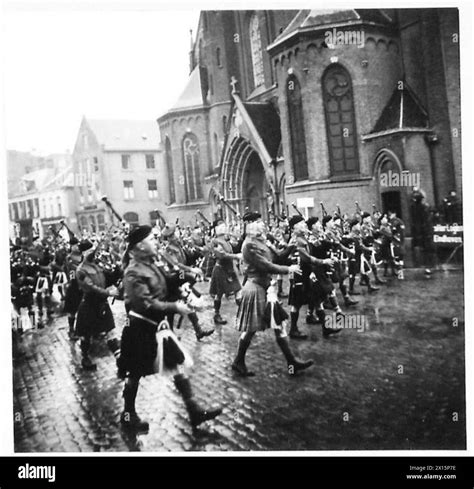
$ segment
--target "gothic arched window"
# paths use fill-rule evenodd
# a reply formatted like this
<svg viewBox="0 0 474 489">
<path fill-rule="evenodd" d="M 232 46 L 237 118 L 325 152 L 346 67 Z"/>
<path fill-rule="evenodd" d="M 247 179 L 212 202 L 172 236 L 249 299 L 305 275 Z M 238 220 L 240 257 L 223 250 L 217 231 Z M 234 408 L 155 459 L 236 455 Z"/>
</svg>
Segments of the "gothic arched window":
<svg viewBox="0 0 474 489">
<path fill-rule="evenodd" d="M 300 85 L 296 76 L 292 75 L 287 80 L 286 90 L 287 98 L 288 114 L 290 134 L 290 142 L 293 165 L 294 181 L 308 179 L 308 168 L 306 148 L 305 133 L 304 118 L 301 95 Z"/>
<path fill-rule="evenodd" d="M 166 164 L 168 175 L 168 184 L 170 199 L 170 204 L 174 203 L 176 199 L 174 179 L 173 165 L 172 156 L 171 144 L 168 136 L 165 141 L 165 154 Z"/>
<path fill-rule="evenodd" d="M 216 62 L 218 67 L 221 67 L 222 65 L 221 55 L 221 51 L 219 47 L 217 47 L 216 52 Z"/>
<path fill-rule="evenodd" d="M 359 166 L 356 133 L 355 115 L 353 99 L 353 94 L 351 78 L 347 70 L 340 65 L 335 64 L 329 67 L 324 74 L 322 80 L 322 84 L 326 122 L 326 128 L 331 168 L 331 173 L 334 175 L 359 172 Z"/>
<path fill-rule="evenodd" d="M 199 143 L 197 138 L 194 134 L 190 133 L 183 138 L 183 160 L 185 177 L 186 191 L 186 201 L 194 201 L 202 198 L 202 191 L 200 173 L 200 158 Z"/>
<path fill-rule="evenodd" d="M 259 21 L 257 13 L 254 13 L 250 19 L 249 28 L 249 34 L 251 49 L 251 55 L 253 70 L 254 86 L 255 88 L 263 84 L 264 84 L 264 76 L 263 59 L 262 46 L 260 32 Z"/>
</svg>

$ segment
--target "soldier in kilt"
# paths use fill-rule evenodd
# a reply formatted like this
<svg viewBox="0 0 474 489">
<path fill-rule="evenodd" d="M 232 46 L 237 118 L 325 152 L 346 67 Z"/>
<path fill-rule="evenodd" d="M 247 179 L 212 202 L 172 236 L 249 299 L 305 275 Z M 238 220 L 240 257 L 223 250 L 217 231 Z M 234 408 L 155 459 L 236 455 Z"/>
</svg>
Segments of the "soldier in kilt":
<svg viewBox="0 0 474 489">
<path fill-rule="evenodd" d="M 176 301 L 174 294 L 170 294 L 165 268 L 156 260 L 156 246 L 150 226 L 139 226 L 131 231 L 128 236 L 127 265 L 124 272 L 124 300 L 129 319 L 122 332 L 121 353 L 118 362 L 119 376 L 126 379 L 123 393 L 124 401 L 124 410 L 121 416 L 121 422 L 124 427 L 140 431 L 148 431 L 150 425 L 138 416 L 135 409 L 135 401 L 141 377 L 161 373 L 156 366 L 158 352 L 157 331 L 159 324 L 165 321 L 169 314 L 189 315 L 193 310 L 181 301 Z M 174 384 L 183 398 L 193 427 L 218 416 L 221 412 L 221 408 L 206 409 L 200 406 L 193 394 L 189 378 L 177 366 L 174 375 Z M 178 357 L 181 351 L 179 343 L 174 343 Z"/>
<path fill-rule="evenodd" d="M 196 278 L 204 276 L 202 270 L 196 267 L 189 266 L 186 254 L 176 234 L 176 226 L 172 224 L 167 224 L 161 233 L 165 243 L 165 251 L 167 255 L 173 262 L 178 269 L 185 273 L 196 275 Z M 203 338 L 209 336 L 214 333 L 214 328 L 205 328 L 201 323 L 197 314 L 193 311 L 187 316 L 194 329 L 197 340 L 199 341 Z M 173 326 L 173 317 L 171 313 L 169 316 L 170 325 Z"/>
<path fill-rule="evenodd" d="M 287 361 L 289 374 L 292 375 L 313 365 L 313 360 L 304 361 L 296 358 L 290 347 L 284 321 L 276 320 L 268 320 L 267 291 L 271 282 L 272 274 L 284 274 L 301 272 L 299 266 L 295 264 L 289 266 L 279 265 L 272 262 L 272 253 L 266 242 L 266 225 L 261 219 L 260 214 L 252 212 L 252 216 L 247 215 L 243 217 L 248 222 L 246 231 L 247 236 L 243 244 L 242 250 L 245 272 L 247 279 L 242 290 L 242 299 L 238 309 L 236 321 L 236 328 L 242 333 L 239 340 L 237 353 L 231 368 L 239 375 L 244 377 L 254 375 L 254 373 L 248 370 L 245 363 L 245 356 L 253 337 L 257 331 L 264 331 L 270 327 L 274 329 L 276 340 Z M 276 312 L 281 312 L 281 308 L 276 308 Z"/>
<path fill-rule="evenodd" d="M 235 261 L 240 259 L 242 255 L 233 253 L 233 249 L 228 239 L 227 228 L 225 222 L 221 220 L 215 225 L 215 232 L 216 236 L 212 243 L 212 251 L 216 257 L 216 262 L 212 274 L 209 292 L 214 301 L 214 311 L 215 309 L 214 322 L 217 324 L 226 324 L 227 322 L 220 314 L 221 301 L 223 296 L 229 297 L 234 296 L 237 304 L 239 305 L 241 285 L 235 267 Z"/>
<path fill-rule="evenodd" d="M 71 247 L 71 251 L 67 257 L 66 261 L 66 265 L 69 282 L 66 290 L 65 297 L 64 307 L 63 311 L 68 314 L 69 336 L 71 340 L 77 339 L 74 328 L 76 316 L 83 295 L 78 283 L 76 276 L 77 269 L 83 260 L 83 256 L 77 238 L 73 238 L 70 242 Z"/>
<path fill-rule="evenodd" d="M 92 337 L 97 337 L 103 333 L 110 333 L 115 327 L 114 318 L 107 299 L 110 297 L 118 297 L 118 291 L 117 287 L 113 286 L 106 287 L 106 279 L 103 270 L 95 261 L 93 245 L 90 241 L 85 240 L 80 243 L 79 248 L 84 254 L 84 261 L 77 267 L 76 276 L 79 287 L 83 294 L 77 313 L 76 334 L 81 337 L 82 367 L 86 370 L 95 370 L 96 366 L 91 360 L 89 356 Z M 119 351 L 119 344 L 117 338 L 109 337 L 107 344 L 110 350 L 117 356 Z"/>
</svg>

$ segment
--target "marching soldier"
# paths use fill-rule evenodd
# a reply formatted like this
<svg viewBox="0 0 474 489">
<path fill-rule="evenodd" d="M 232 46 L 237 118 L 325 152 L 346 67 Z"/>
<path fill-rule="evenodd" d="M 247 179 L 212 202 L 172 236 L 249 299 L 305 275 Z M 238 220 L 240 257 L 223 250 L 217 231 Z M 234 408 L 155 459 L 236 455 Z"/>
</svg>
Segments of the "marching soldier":
<svg viewBox="0 0 474 489">
<path fill-rule="evenodd" d="M 84 240 L 79 244 L 79 250 L 84 253 L 84 259 L 75 272 L 79 287 L 84 295 L 78 308 L 76 328 L 76 334 L 81 337 L 82 367 L 86 370 L 95 370 L 96 366 L 90 359 L 89 354 L 92 338 L 102 333 L 110 333 L 115 327 L 113 315 L 108 302 L 108 297 L 118 297 L 119 293 L 117 288 L 113 285 L 106 287 L 106 279 L 102 268 L 96 263 L 94 246 L 90 241 Z M 119 344 L 117 338 L 109 337 L 107 344 L 110 350 L 117 356 L 119 349 Z"/>
<path fill-rule="evenodd" d="M 175 266 L 183 272 L 195 275 L 197 277 L 202 277 L 202 271 L 196 267 L 191 267 L 187 265 L 187 258 L 185 252 L 182 247 L 176 234 L 176 226 L 168 223 L 162 231 L 162 237 L 165 241 L 165 252 L 167 256 L 171 258 Z M 188 316 L 188 317 L 195 331 L 196 337 L 199 341 L 203 338 L 210 335 L 214 332 L 214 328 L 207 329 L 202 326 L 196 313 L 192 311 Z M 170 315 L 169 320 L 172 327 L 173 319 Z"/>
<path fill-rule="evenodd" d="M 306 339 L 308 336 L 300 332 L 297 325 L 300 308 L 304 305 L 312 305 L 313 301 L 313 289 L 310 276 L 312 272 L 312 265 L 323 262 L 311 256 L 310 249 L 310 244 L 306 238 L 308 231 L 308 227 L 303 217 L 299 215 L 290 217 L 289 225 L 292 236 L 289 243 L 295 245 L 296 249 L 294 256 L 302 272 L 290 275 L 290 290 L 288 302 L 290 309 L 290 338 L 295 339 Z M 328 259 L 325 264 L 331 265 L 333 261 Z"/>
<path fill-rule="evenodd" d="M 78 338 L 75 334 L 74 326 L 77 312 L 82 299 L 82 291 L 79 287 L 76 275 L 77 270 L 83 259 L 83 257 L 77 237 L 70 240 L 71 250 L 66 259 L 66 267 L 69 280 L 65 296 L 64 312 L 68 314 L 69 336 L 72 341 Z"/>
<path fill-rule="evenodd" d="M 234 295 L 237 306 L 239 303 L 241 286 L 235 268 L 235 261 L 240 259 L 242 255 L 234 253 L 228 238 L 228 231 L 225 222 L 222 220 L 215 225 L 215 238 L 212 242 L 212 251 L 217 259 L 212 274 L 209 292 L 214 301 L 214 322 L 217 324 L 226 324 L 227 322 L 220 314 L 221 301 L 223 296 L 230 297 Z"/>
<path fill-rule="evenodd" d="M 295 264 L 288 266 L 278 265 L 272 262 L 272 254 L 266 243 L 266 225 L 259 217 L 247 218 L 248 223 L 246 231 L 247 235 L 242 248 L 246 279 L 242 292 L 242 300 L 237 311 L 236 328 L 242 333 L 239 340 L 237 353 L 232 364 L 232 369 L 239 375 L 244 377 L 256 375 L 248 370 L 245 363 L 245 356 L 253 337 L 257 331 L 263 331 L 268 328 L 274 329 L 276 340 L 287 362 L 289 375 L 291 375 L 308 368 L 313 364 L 313 360 L 303 360 L 296 358 L 290 347 L 285 324 L 286 320 L 284 311 L 278 306 L 275 310 L 280 317 L 276 318 L 273 312 L 267 318 L 267 295 L 271 288 L 272 274 L 302 273 L 300 267 Z M 273 297 L 277 297 L 276 283 Z"/>
<path fill-rule="evenodd" d="M 366 285 L 367 285 L 369 293 L 379 290 L 379 288 L 371 284 L 369 274 L 371 270 L 370 260 L 372 255 L 373 249 L 365 244 L 367 241 L 362 237 L 361 230 L 361 225 L 358 219 L 353 219 L 350 224 L 351 232 L 350 237 L 353 241 L 355 245 L 356 257 L 356 264 L 352 271 L 360 273 L 360 283 Z M 353 288 L 353 277 L 355 280 L 355 273 L 351 276 L 350 285 L 350 294 L 355 295 Z"/>
<path fill-rule="evenodd" d="M 130 318 L 122 333 L 121 352 L 118 362 L 120 375 L 126 378 L 123 394 L 124 400 L 124 410 L 121 416 L 122 426 L 141 431 L 148 431 L 150 425 L 138 416 L 135 409 L 135 401 L 141 377 L 157 373 L 156 362 L 158 347 L 156 336 L 158 325 L 164 321 L 169 314 L 189 315 L 192 311 L 187 305 L 170 297 L 165 270 L 156 263 L 156 246 L 149 226 L 140 226 L 129 232 L 127 254 L 131 257 L 124 273 L 124 294 L 125 306 Z M 199 405 L 193 394 L 189 378 L 182 372 L 177 372 L 174 376 L 174 384 L 184 400 L 193 427 L 218 416 L 221 412 L 221 408 L 206 409 Z"/>
</svg>

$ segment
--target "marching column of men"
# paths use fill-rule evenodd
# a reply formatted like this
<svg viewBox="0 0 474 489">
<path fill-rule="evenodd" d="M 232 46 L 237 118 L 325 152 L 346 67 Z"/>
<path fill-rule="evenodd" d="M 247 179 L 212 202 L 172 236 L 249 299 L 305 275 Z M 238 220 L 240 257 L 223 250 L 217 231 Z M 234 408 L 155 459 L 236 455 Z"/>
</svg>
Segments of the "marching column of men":
<svg viewBox="0 0 474 489">
<path fill-rule="evenodd" d="M 326 310 L 331 309 L 336 315 L 344 315 L 336 293 L 339 288 L 344 307 L 354 307 L 358 303 L 352 296 L 360 295 L 355 286 L 357 275 L 370 294 L 386 282 L 377 275 L 381 264 L 387 277 L 389 268 L 398 279 L 403 280 L 404 224 L 394 213 L 358 213 L 349 219 L 339 213 L 306 219 L 300 214 L 276 220 L 272 227 L 267 226 L 258 212 L 248 212 L 242 218 L 243 226 L 217 219 L 212 225 L 183 229 L 176 224 L 166 224 L 162 229 L 140 226 L 126 233 L 84 237 L 80 240 L 71 235 L 69 242 L 56 239 L 35 239 L 29 249 L 25 243 L 11 248 L 12 305 L 18 320 L 14 329 L 15 354 L 22 353 L 18 347 L 25 329 L 44 328 L 44 308 L 48 319 L 52 318 L 55 307 L 68 315 L 69 335 L 71 342 L 80 338 L 81 364 L 85 371 L 97 369 L 91 358 L 92 339 L 104 340 L 116 359 L 119 378 L 124 379 L 124 408 L 121 418 L 122 426 L 138 430 L 148 430 L 148 424 L 135 412 L 135 402 L 141 377 L 158 373 L 173 376 L 174 384 L 184 400 L 192 425 L 196 426 L 219 415 L 221 407 L 203 408 L 196 402 L 186 370 L 192 363 L 192 359 L 173 332 L 187 316 L 198 341 L 213 334 L 215 328 L 205 328 L 199 318 L 200 294 L 195 287 L 196 283 L 210 278 L 209 293 L 213 301 L 214 324 L 221 327 L 229 322 L 221 316 L 222 299 L 234 298 L 237 308 L 234 326 L 240 335 L 231 369 L 237 375 L 245 378 L 256 374 L 246 367 L 245 358 L 255 333 L 273 328 L 277 343 L 283 353 L 290 376 L 309 368 L 314 361 L 296 358 L 289 340 L 307 340 L 308 336 L 299 329 L 300 310 L 305 307 L 307 325 L 321 324 L 323 338 L 328 339 L 340 333 L 341 329 L 326 326 Z M 109 299 L 124 299 L 127 321 L 119 342 Z M 289 276 L 289 294 L 283 291 L 283 276 Z M 288 296 L 289 315 L 281 301 Z"/>
</svg>

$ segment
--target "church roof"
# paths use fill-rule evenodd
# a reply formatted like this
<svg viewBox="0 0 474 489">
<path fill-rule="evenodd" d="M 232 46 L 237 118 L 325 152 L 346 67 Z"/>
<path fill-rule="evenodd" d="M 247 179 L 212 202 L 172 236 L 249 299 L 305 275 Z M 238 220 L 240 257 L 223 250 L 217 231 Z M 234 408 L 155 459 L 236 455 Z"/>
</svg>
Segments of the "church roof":
<svg viewBox="0 0 474 489">
<path fill-rule="evenodd" d="M 199 66 L 196 66 L 189 76 L 187 83 L 183 91 L 178 99 L 168 112 L 185 109 L 194 108 L 203 106 L 203 100 L 201 78 L 200 70 Z"/>
<path fill-rule="evenodd" d="M 243 103 L 244 106 L 265 146 L 269 154 L 272 158 L 276 158 L 277 156 L 281 140 L 280 118 L 273 105 L 269 103 Z"/>
<path fill-rule="evenodd" d="M 392 26 L 394 21 L 380 9 L 308 9 L 306 10 L 300 10 L 286 28 L 275 40 L 269 47 L 270 49 L 301 32 L 306 32 L 315 30 L 326 29 L 338 26 L 354 24 L 356 25 L 365 24 Z"/>
<path fill-rule="evenodd" d="M 371 133 L 371 134 L 393 129 L 414 128 L 428 128 L 428 118 L 427 113 L 415 95 L 405 82 L 402 90 L 396 87 L 389 101 L 383 110 Z"/>
<path fill-rule="evenodd" d="M 154 120 L 107 120 L 87 119 L 87 123 L 97 139 L 98 143 L 104 147 L 104 150 L 120 150 L 157 151 L 159 147 L 160 140 L 158 126 Z"/>
</svg>

